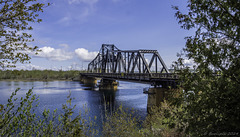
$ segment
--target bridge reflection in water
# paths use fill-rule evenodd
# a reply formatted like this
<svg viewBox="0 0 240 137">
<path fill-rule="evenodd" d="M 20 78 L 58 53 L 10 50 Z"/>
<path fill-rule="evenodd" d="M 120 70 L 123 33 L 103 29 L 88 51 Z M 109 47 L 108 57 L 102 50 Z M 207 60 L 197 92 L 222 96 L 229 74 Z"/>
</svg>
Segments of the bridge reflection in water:
<svg viewBox="0 0 240 137">
<path fill-rule="evenodd" d="M 165 98 L 168 91 L 169 87 L 172 89 L 177 88 L 177 84 L 178 76 L 175 74 L 169 72 L 163 60 L 157 51 L 158 50 L 121 50 L 112 44 L 103 44 L 97 56 L 89 63 L 88 68 L 88 73 L 80 73 L 83 83 L 88 84 L 96 84 L 98 78 L 102 79 L 99 85 L 99 90 L 111 90 L 117 88 L 117 84 L 116 80 L 129 81 L 133 82 L 148 83 L 155 87 L 150 88 L 148 92 L 149 93 L 148 98 L 148 108 L 150 108 L 154 105 L 159 105 L 161 101 Z"/>
</svg>

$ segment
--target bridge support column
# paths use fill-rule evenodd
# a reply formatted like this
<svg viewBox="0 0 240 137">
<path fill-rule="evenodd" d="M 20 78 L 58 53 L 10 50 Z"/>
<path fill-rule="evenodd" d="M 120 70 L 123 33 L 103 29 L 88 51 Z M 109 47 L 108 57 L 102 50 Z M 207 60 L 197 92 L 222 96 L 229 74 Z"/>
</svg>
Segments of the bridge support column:
<svg viewBox="0 0 240 137">
<path fill-rule="evenodd" d="M 170 89 L 157 87 L 155 88 L 149 88 L 148 92 L 148 96 L 147 109 L 147 110 L 149 114 L 151 109 L 154 105 L 155 106 L 159 107 L 161 103 L 162 101 L 163 103 L 163 100 L 167 98 L 167 91 Z"/>
<path fill-rule="evenodd" d="M 99 86 L 99 90 L 115 90 L 113 91 L 117 90 L 118 82 L 116 82 L 116 80 L 102 79 L 101 80 Z"/>
<path fill-rule="evenodd" d="M 81 80 L 81 82 L 88 86 L 95 86 L 97 83 L 97 79 L 92 77 L 82 77 Z"/>
</svg>

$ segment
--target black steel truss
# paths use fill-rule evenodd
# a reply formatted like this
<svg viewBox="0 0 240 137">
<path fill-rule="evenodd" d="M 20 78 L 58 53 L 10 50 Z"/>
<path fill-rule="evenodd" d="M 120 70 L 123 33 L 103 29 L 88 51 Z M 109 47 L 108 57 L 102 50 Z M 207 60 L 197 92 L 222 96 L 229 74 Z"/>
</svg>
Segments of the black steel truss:
<svg viewBox="0 0 240 137">
<path fill-rule="evenodd" d="M 122 50 L 118 49 L 115 45 L 111 44 L 103 44 L 98 54 L 95 58 L 95 59 L 91 61 L 88 65 L 88 72 L 91 73 L 126 73 L 130 74 L 135 73 L 149 74 L 156 73 L 169 73 L 169 72 L 163 60 L 157 51 L 158 50 Z M 150 60 L 147 59 L 146 56 L 150 57 Z"/>
</svg>

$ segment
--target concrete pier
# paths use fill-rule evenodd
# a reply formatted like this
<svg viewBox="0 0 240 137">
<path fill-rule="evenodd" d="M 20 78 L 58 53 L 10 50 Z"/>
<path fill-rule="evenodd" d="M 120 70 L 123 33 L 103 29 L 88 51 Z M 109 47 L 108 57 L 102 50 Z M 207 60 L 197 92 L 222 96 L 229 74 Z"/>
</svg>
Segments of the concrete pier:
<svg viewBox="0 0 240 137">
<path fill-rule="evenodd" d="M 117 90 L 118 82 L 116 80 L 102 79 L 101 80 L 99 84 L 99 90 L 107 90 L 116 91 Z"/>
<path fill-rule="evenodd" d="M 148 95 L 147 110 L 149 113 L 151 109 L 154 105 L 155 106 L 159 107 L 161 103 L 161 101 L 162 103 L 164 99 L 167 99 L 167 94 L 168 94 L 167 92 L 169 89 L 158 87 L 154 88 L 149 88 L 148 93 L 147 91 Z"/>
<path fill-rule="evenodd" d="M 81 82 L 87 86 L 95 86 L 97 83 L 97 79 L 93 77 L 82 77 L 81 80 Z"/>
</svg>

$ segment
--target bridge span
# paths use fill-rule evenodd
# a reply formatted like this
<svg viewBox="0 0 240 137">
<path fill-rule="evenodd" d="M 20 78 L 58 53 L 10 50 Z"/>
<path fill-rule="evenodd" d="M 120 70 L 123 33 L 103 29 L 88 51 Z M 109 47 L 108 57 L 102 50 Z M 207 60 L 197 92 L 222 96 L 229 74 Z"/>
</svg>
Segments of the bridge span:
<svg viewBox="0 0 240 137">
<path fill-rule="evenodd" d="M 156 87 L 157 86 L 166 88 L 170 86 L 173 88 L 176 88 L 178 77 L 176 74 L 170 73 L 168 69 L 160 55 L 156 50 L 148 50 L 144 49 L 136 50 L 122 50 L 118 49 L 115 45 L 111 44 L 103 44 L 98 54 L 88 65 L 88 73 L 81 73 L 81 76 L 95 78 L 93 77 L 111 80 L 120 80 L 127 81 L 144 83 L 148 83 Z"/>
<path fill-rule="evenodd" d="M 97 84 L 97 78 L 100 78 L 101 80 L 99 84 L 99 90 L 113 90 L 117 89 L 118 84 L 116 80 L 145 83 L 151 84 L 153 87 L 148 90 L 148 104 L 147 106 L 148 110 L 153 106 L 158 105 L 162 102 L 164 98 L 166 98 L 170 90 L 177 90 L 178 78 L 178 74 L 170 73 L 168 69 L 160 55 L 157 50 L 148 50 L 144 49 L 136 50 L 122 50 L 118 49 L 115 45 L 111 44 L 103 44 L 99 52 L 95 58 L 88 64 L 88 73 L 81 73 L 82 82 L 86 84 Z"/>
</svg>

